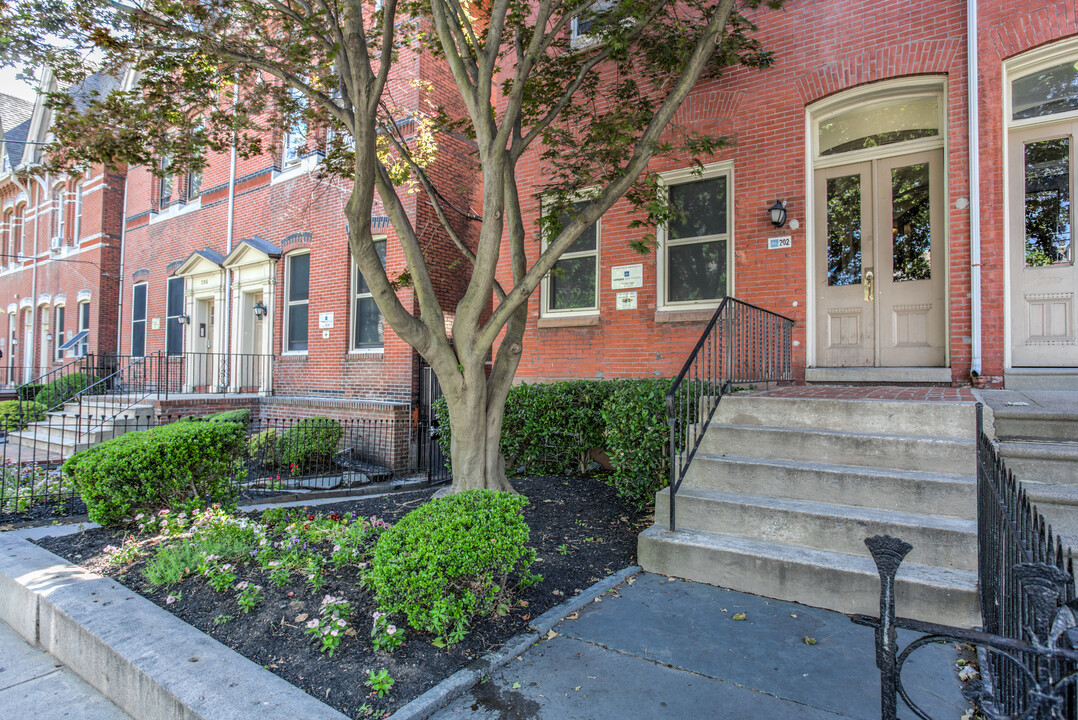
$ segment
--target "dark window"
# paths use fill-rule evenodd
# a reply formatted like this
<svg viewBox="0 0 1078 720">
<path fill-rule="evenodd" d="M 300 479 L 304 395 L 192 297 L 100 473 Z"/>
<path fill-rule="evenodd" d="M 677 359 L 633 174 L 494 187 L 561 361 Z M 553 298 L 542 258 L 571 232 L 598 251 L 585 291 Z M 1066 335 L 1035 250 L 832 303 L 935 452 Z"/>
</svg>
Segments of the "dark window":
<svg viewBox="0 0 1078 720">
<path fill-rule="evenodd" d="M 377 307 L 368 285 L 357 267 L 353 263 L 353 270 L 356 283 L 353 326 L 353 349 L 382 347 L 384 342 L 384 322 L 380 312 Z M 386 260 L 386 241 L 377 241 L 375 245 L 384 268 Z"/>
<path fill-rule="evenodd" d="M 133 286 L 132 319 L 131 352 L 132 356 L 141 357 L 145 355 L 146 341 L 146 323 L 147 283 L 140 283 Z"/>
<path fill-rule="evenodd" d="M 169 355 L 183 355 L 183 326 L 179 319 L 183 315 L 184 301 L 184 279 L 180 277 L 173 277 L 168 279 L 167 292 L 166 323 L 166 350 Z"/>
<path fill-rule="evenodd" d="M 286 351 L 306 351 L 308 347 L 308 318 L 310 254 L 305 254 L 289 256 L 286 274 L 287 289 L 286 300 Z"/>
<path fill-rule="evenodd" d="M 55 353 L 55 359 L 58 361 L 63 359 L 63 351 L 59 349 L 64 344 L 65 338 L 65 306 L 58 306 L 55 311 L 54 341 Z"/>
<path fill-rule="evenodd" d="M 79 325 L 78 329 L 80 334 L 84 331 L 87 333 L 80 342 L 77 347 L 76 356 L 80 357 L 85 356 L 88 352 L 88 334 L 90 322 L 90 306 L 89 302 L 81 302 L 78 309 L 79 315 Z"/>
</svg>

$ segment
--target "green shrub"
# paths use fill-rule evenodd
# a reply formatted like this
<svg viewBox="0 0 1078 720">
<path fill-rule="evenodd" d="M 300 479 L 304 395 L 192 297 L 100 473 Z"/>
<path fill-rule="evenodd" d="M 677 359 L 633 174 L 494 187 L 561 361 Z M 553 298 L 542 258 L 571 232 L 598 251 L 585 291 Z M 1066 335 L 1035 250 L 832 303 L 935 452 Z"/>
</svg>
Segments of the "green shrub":
<svg viewBox="0 0 1078 720">
<path fill-rule="evenodd" d="M 220 422 L 230 422 L 239 423 L 245 426 L 249 426 L 251 422 L 251 413 L 250 409 L 243 408 L 223 411 L 206 416 L 202 419 L 209 421 Z"/>
<path fill-rule="evenodd" d="M 433 500 L 410 512 L 377 540 L 368 580 L 383 612 L 405 614 L 410 625 L 418 630 L 430 632 L 449 642 L 460 641 L 472 617 L 488 615 L 505 602 L 511 576 L 518 577 L 522 587 L 542 579 L 528 571 L 535 558 L 535 551 L 527 547 L 530 531 L 520 512 L 529 502 L 524 496 L 485 490 L 472 490 Z"/>
<path fill-rule="evenodd" d="M 269 428 L 251 436 L 247 442 L 248 453 L 251 458 L 260 462 L 262 467 L 275 469 L 280 466 L 280 458 L 277 429 Z"/>
<path fill-rule="evenodd" d="M 654 503 L 654 494 L 668 484 L 669 470 L 669 431 L 665 397 L 672 380 L 661 378 L 620 380 L 613 383 L 614 388 L 602 409 L 606 438 L 605 446 L 613 467 L 610 483 L 617 489 L 619 495 L 639 505 Z"/>
<path fill-rule="evenodd" d="M 98 381 L 97 377 L 90 373 L 77 372 L 64 376 L 41 387 L 35 398 L 36 402 L 44 405 L 47 410 L 54 410 L 73 398 L 77 393 L 91 386 Z"/>
<path fill-rule="evenodd" d="M 17 396 L 19 400 L 28 401 L 33 401 L 45 386 L 44 384 L 28 384 L 17 388 Z"/>
<path fill-rule="evenodd" d="M 311 467 L 327 462 L 336 454 L 338 445 L 343 434 L 343 430 L 339 422 L 325 417 L 312 417 L 296 421 L 286 432 L 278 434 L 278 449 L 280 465 L 294 474 L 301 474 Z"/>
<path fill-rule="evenodd" d="M 153 511 L 163 507 L 185 508 L 232 500 L 234 494 L 233 475 L 242 472 L 239 466 L 245 439 L 244 428 L 236 423 L 173 423 L 144 431 L 128 433 L 75 454 L 64 463 L 62 471 L 76 483 L 91 520 L 106 525 L 122 523 L 136 513 Z"/>
<path fill-rule="evenodd" d="M 0 430 L 11 432 L 22 429 L 32 422 L 43 420 L 47 417 L 46 407 L 39 403 L 30 401 L 25 402 L 18 400 L 0 401 Z"/>
</svg>

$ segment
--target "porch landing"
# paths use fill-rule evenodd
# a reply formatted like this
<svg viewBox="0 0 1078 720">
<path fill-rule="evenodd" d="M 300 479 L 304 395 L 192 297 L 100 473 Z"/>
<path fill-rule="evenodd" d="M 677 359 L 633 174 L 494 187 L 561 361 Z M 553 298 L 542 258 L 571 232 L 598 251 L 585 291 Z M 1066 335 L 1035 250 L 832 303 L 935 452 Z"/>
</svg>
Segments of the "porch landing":
<svg viewBox="0 0 1078 720">
<path fill-rule="evenodd" d="M 958 387 L 901 386 L 893 385 L 869 386 L 817 385 L 797 385 L 795 386 L 780 386 L 752 393 L 756 396 L 842 400 L 886 400 L 895 401 L 972 403 L 977 399 L 970 388 Z"/>
</svg>

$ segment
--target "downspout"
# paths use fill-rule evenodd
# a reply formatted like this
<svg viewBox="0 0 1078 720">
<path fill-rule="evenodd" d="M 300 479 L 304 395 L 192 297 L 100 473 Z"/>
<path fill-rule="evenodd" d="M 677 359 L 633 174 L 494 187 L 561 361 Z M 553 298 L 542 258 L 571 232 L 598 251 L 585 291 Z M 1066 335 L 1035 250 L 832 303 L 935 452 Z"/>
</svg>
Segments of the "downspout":
<svg viewBox="0 0 1078 720">
<path fill-rule="evenodd" d="M 969 169 L 970 180 L 969 195 L 970 260 L 971 280 L 970 300 L 971 304 L 971 357 L 970 376 L 974 381 L 980 376 L 982 367 L 981 253 L 980 238 L 980 224 L 979 115 L 979 81 L 977 0 L 967 0 L 967 45 Z"/>
<path fill-rule="evenodd" d="M 234 131 L 232 138 L 230 153 L 229 186 L 227 212 L 226 247 L 226 258 L 230 255 L 233 249 L 234 225 L 235 186 L 237 163 L 237 136 Z M 235 332 L 233 325 L 231 310 L 231 270 L 225 268 L 225 318 L 226 340 L 224 349 L 229 353 L 230 364 L 228 377 L 229 385 L 239 385 L 235 381 L 235 359 L 232 352 Z M 239 96 L 238 78 L 235 78 L 234 105 L 238 104 Z M 226 391 L 227 387 L 221 390 Z"/>
</svg>

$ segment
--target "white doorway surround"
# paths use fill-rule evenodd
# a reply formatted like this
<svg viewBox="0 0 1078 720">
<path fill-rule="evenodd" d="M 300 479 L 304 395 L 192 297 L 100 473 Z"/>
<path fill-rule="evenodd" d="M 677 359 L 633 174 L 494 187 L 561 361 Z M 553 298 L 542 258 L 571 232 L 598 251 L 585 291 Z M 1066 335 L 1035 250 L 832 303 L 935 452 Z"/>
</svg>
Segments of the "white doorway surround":
<svg viewBox="0 0 1078 720">
<path fill-rule="evenodd" d="M 816 104 L 808 112 L 806 259 L 809 309 L 806 379 L 811 382 L 950 382 L 949 368 L 945 79 L 924 77 L 877 83 L 843 93 Z"/>
<path fill-rule="evenodd" d="M 275 323 L 275 295 L 277 262 L 282 253 L 281 248 L 255 235 L 240 241 L 222 264 L 226 271 L 232 272 L 231 324 L 234 329 L 230 350 L 234 367 L 230 389 L 235 392 L 255 392 L 266 395 L 271 394 L 273 379 L 272 346 Z"/>
<path fill-rule="evenodd" d="M 225 306 L 225 271 L 221 264 L 225 258 L 219 253 L 208 249 L 193 252 L 174 274 L 185 278 L 185 292 L 184 311 L 190 320 L 185 324 L 186 330 L 182 392 L 223 392 L 229 385 L 227 358 L 224 349 L 227 343 L 227 322 L 219 316 L 220 309 Z"/>
</svg>

